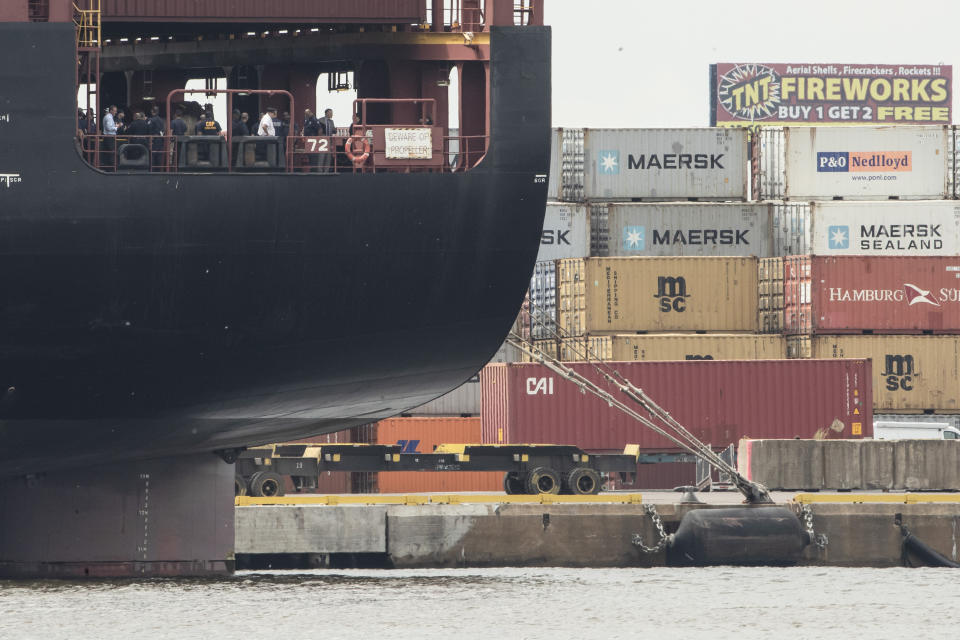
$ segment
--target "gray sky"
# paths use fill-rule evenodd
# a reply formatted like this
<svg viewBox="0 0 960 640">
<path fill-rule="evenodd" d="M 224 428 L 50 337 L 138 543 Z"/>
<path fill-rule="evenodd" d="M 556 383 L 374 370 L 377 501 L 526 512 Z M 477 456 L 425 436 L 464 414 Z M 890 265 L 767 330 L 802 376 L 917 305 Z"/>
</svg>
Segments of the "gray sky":
<svg viewBox="0 0 960 640">
<path fill-rule="evenodd" d="M 908 2 L 845 0 L 791 2 L 606 0 L 545 0 L 545 21 L 553 27 L 553 126 L 582 127 L 680 127 L 709 125 L 708 66 L 714 62 L 876 63 L 881 64 L 953 64 L 954 122 L 957 122 L 956 107 L 960 21 L 960 0 L 915 0 Z"/>
</svg>

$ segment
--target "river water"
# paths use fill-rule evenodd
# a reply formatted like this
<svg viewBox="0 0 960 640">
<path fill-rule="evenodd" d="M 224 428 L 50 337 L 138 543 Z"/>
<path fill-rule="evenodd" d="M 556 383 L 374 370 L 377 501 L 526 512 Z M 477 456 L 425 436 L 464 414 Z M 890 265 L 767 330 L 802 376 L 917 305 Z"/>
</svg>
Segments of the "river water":
<svg viewBox="0 0 960 640">
<path fill-rule="evenodd" d="M 698 569 L 573 569 L 329 570 L 294 572 L 242 572 L 231 578 L 207 580 L 0 582 L 0 638 L 7 639 L 218 639 L 271 640 L 353 638 L 533 639 L 678 638 L 685 639 L 735 637 L 739 639 L 864 638 L 954 638 L 960 628 L 960 572 L 951 569 L 721 568 Z"/>
</svg>

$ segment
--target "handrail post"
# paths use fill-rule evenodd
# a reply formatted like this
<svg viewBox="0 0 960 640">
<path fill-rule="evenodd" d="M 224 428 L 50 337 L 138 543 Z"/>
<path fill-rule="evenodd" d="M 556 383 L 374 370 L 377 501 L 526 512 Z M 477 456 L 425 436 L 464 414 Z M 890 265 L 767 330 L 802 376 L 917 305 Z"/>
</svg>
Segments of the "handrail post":
<svg viewBox="0 0 960 640">
<path fill-rule="evenodd" d="M 227 118 L 228 123 L 226 136 L 227 156 L 227 172 L 232 173 L 232 133 L 233 123 L 232 118 L 233 108 L 233 93 L 227 93 Z"/>
</svg>

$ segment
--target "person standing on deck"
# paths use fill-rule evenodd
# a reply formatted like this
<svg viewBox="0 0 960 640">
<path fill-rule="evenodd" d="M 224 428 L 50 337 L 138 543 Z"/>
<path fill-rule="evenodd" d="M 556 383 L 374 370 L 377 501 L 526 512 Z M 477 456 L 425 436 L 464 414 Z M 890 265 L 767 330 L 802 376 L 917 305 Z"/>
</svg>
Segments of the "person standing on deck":
<svg viewBox="0 0 960 640">
<path fill-rule="evenodd" d="M 150 110 L 150 116 L 147 120 L 149 131 L 149 135 L 152 137 L 151 142 L 152 151 L 151 162 L 151 166 L 161 166 L 163 163 L 163 142 L 162 137 L 165 132 L 163 119 L 159 115 L 159 106 L 153 105 Z"/>
<path fill-rule="evenodd" d="M 328 136 L 336 136 L 336 126 L 333 120 L 333 109 L 327 108 L 324 113 L 324 117 L 319 120 L 321 135 Z M 336 153 L 336 144 L 332 139 L 329 148 L 327 152 L 320 155 L 320 172 L 331 172 L 333 154 Z"/>
<path fill-rule="evenodd" d="M 235 109 L 232 114 L 231 133 L 232 137 L 245 136 L 249 136 L 250 134 L 246 124 L 243 120 L 240 111 Z"/>
<path fill-rule="evenodd" d="M 320 135 L 321 127 L 319 121 L 310 109 L 304 110 L 304 123 L 302 129 L 303 137 L 315 137 Z M 318 157 L 315 148 L 309 146 L 308 150 L 311 151 L 308 158 L 309 171 L 313 171 L 313 167 L 318 166 Z"/>
<path fill-rule="evenodd" d="M 182 117 L 183 113 L 182 109 L 177 108 L 174 113 L 174 118 L 171 123 L 171 134 L 178 137 L 186 135 L 188 127 Z"/>
<path fill-rule="evenodd" d="M 116 136 L 118 132 L 115 118 L 117 113 L 117 106 L 111 105 L 108 109 L 103 120 L 103 129 L 104 135 L 111 136 Z"/>
<path fill-rule="evenodd" d="M 263 115 L 258 128 L 257 135 L 262 136 L 275 136 L 276 132 L 273 121 L 273 117 L 276 116 L 277 109 L 271 106 Z"/>
<path fill-rule="evenodd" d="M 336 135 L 336 126 L 333 120 L 333 110 L 329 108 L 325 110 L 324 115 L 319 121 L 323 129 L 323 135 L 330 136 Z"/>
<path fill-rule="evenodd" d="M 221 126 L 214 117 L 213 106 L 209 104 L 206 105 L 204 114 L 196 125 L 196 135 L 212 136 L 213 135 L 220 135 L 222 130 Z"/>
<path fill-rule="evenodd" d="M 103 130 L 104 138 L 101 146 L 103 155 L 100 161 L 103 168 L 112 168 L 114 164 L 114 153 L 116 145 L 116 137 L 118 133 L 118 129 L 116 121 L 117 109 L 116 105 L 111 105 L 108 109 L 103 119 Z"/>
</svg>

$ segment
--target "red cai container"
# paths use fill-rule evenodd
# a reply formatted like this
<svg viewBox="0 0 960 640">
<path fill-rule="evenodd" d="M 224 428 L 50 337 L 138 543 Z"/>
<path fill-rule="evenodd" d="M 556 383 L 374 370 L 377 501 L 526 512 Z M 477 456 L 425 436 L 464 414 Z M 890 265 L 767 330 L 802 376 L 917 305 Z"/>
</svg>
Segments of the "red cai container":
<svg viewBox="0 0 960 640">
<path fill-rule="evenodd" d="M 652 464 L 638 464 L 636 476 L 634 482 L 624 482 L 618 473 L 610 474 L 605 490 L 638 491 L 654 489 L 672 489 L 682 486 L 689 486 L 695 484 L 696 477 L 696 463 L 656 463 Z"/>
<path fill-rule="evenodd" d="M 856 438 L 872 436 L 872 414 L 871 365 L 869 359 L 829 359 L 817 360 L 699 361 L 606 363 L 643 390 L 703 442 L 718 448 L 737 443 L 741 438 L 811 438 L 820 433 L 829 438 Z M 482 431 L 484 443 L 546 443 L 575 445 L 587 450 L 621 450 L 627 444 L 638 444 L 646 451 L 678 451 L 677 445 L 556 374 L 544 366 L 534 363 L 490 364 L 481 371 Z M 601 377 L 591 363 L 568 363 L 571 368 L 633 406 L 633 402 Z"/>
<path fill-rule="evenodd" d="M 886 333 L 960 333 L 960 257 L 934 256 L 924 257 L 860 256 L 788 256 L 784 260 L 784 332 L 790 334 Z"/>
</svg>

